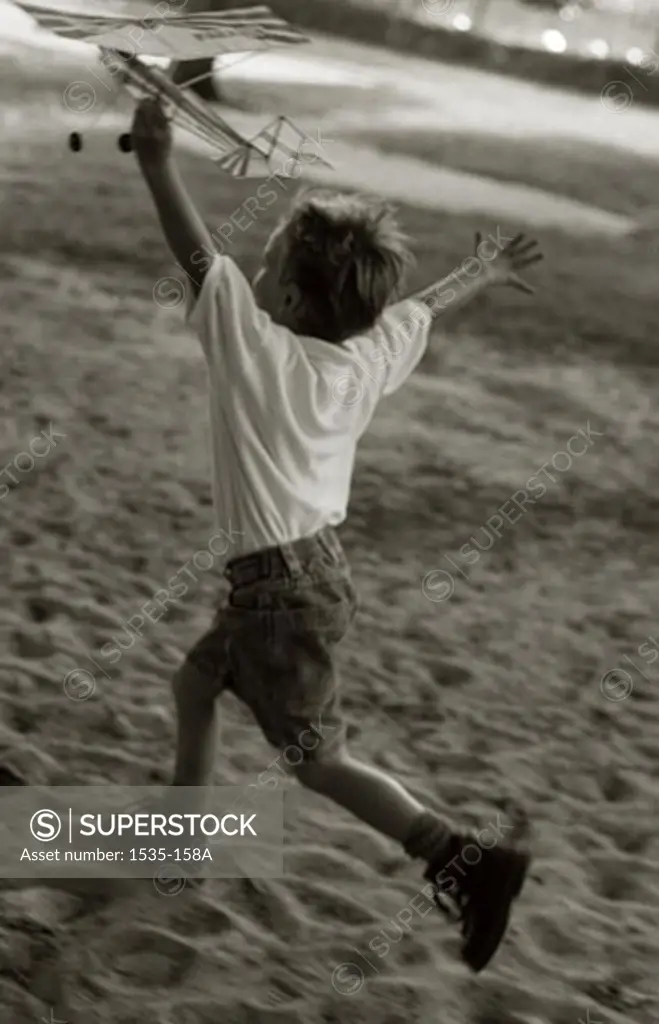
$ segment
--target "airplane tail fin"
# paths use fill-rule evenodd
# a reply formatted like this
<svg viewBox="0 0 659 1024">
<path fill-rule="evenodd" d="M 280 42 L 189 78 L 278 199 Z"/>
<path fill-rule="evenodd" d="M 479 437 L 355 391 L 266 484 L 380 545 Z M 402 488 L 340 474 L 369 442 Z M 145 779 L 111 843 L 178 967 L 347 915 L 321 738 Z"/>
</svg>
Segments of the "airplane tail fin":
<svg viewBox="0 0 659 1024">
<path fill-rule="evenodd" d="M 289 119 L 283 116 L 277 118 L 249 140 L 214 161 L 221 169 L 235 177 L 246 177 L 251 178 L 268 177 L 272 174 L 293 178 L 299 178 L 305 167 L 318 163 L 331 169 L 331 165 L 324 156 L 322 143 L 300 129 Z"/>
</svg>

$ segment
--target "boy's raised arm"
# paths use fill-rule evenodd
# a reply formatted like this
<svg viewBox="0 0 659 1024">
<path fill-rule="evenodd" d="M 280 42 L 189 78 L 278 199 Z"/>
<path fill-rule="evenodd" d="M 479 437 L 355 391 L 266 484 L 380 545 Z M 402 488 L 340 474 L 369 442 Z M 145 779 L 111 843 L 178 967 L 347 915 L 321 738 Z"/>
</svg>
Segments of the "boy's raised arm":
<svg viewBox="0 0 659 1024">
<path fill-rule="evenodd" d="M 146 100 L 139 104 L 135 113 L 132 130 L 133 146 L 143 175 L 154 200 L 162 228 L 169 246 L 177 262 L 189 277 L 196 297 L 201 289 L 210 261 L 208 255 L 214 251 L 212 239 L 209 232 L 186 189 L 171 156 L 171 128 L 159 102 L 155 100 Z"/>
<path fill-rule="evenodd" d="M 528 240 L 520 233 L 501 248 L 493 238 L 483 241 L 479 232 L 475 237 L 475 255 L 466 260 L 448 276 L 409 297 L 422 303 L 427 307 L 434 319 L 464 306 L 487 289 L 494 286 L 508 286 L 531 295 L 535 289 L 519 276 L 519 271 L 544 259 L 535 240 Z"/>
</svg>

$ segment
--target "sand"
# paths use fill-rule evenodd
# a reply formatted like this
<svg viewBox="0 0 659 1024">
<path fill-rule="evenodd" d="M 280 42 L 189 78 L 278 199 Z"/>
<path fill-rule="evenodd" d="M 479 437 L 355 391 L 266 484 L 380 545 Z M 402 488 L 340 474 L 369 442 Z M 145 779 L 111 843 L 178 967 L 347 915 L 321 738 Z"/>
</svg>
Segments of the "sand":
<svg viewBox="0 0 659 1024">
<path fill-rule="evenodd" d="M 401 928 L 400 917 L 422 885 L 418 870 L 392 845 L 332 805 L 283 781 L 287 809 L 286 872 L 277 880 L 220 880 L 164 898 L 147 879 L 110 900 L 34 890 L 0 893 L 0 1001 L 7 1024 L 54 1020 L 75 1024 L 404 1024 L 578 1024 L 651 1024 L 659 1014 L 657 990 L 659 874 L 656 674 L 637 649 L 656 628 L 656 357 L 640 341 L 633 354 L 578 348 L 558 360 L 553 350 L 520 350 L 467 330 L 434 338 L 434 352 L 405 389 L 381 408 L 360 453 L 350 518 L 342 534 L 363 603 L 342 655 L 351 747 L 394 773 L 420 798 L 463 823 L 486 826 L 507 796 L 525 804 L 533 820 L 536 861 L 508 937 L 491 969 L 475 980 L 460 966 L 454 930 L 434 913 Z M 185 597 L 104 675 L 89 660 L 212 536 L 203 360 L 177 309 L 163 309 L 151 298 L 155 280 L 171 272 L 141 181 L 104 133 L 81 161 L 56 148 L 53 136 L 27 133 L 18 125 L 3 158 L 2 251 L 2 466 L 12 462 L 42 430 L 57 432 L 54 445 L 0 500 L 3 559 L 0 676 L 0 760 L 36 784 L 161 783 L 172 768 L 173 721 L 168 679 L 187 647 L 207 625 L 221 584 L 216 571 L 203 572 Z M 583 455 L 556 471 L 543 499 L 468 565 L 460 554 L 494 514 L 580 430 L 592 438 Z M 243 709 L 225 700 L 216 783 L 228 785 L 256 778 L 274 758 Z M 424 256 L 446 242 L 453 222 L 409 210 Z M 599 682 L 628 653 L 635 661 L 632 693 L 623 701 Z M 223 194 L 212 173 L 186 158 L 185 170 L 219 209 L 243 194 Z M 648 265 L 621 298 L 634 309 L 657 290 Z M 76 668 L 96 675 L 87 700 L 64 682 Z M 566 302 L 559 267 L 547 281 L 555 309 Z M 597 242 L 574 250 L 585 274 L 597 257 Z M 248 262 L 257 253 L 266 224 L 241 244 Z M 518 304 L 506 316 L 533 316 Z"/>
</svg>

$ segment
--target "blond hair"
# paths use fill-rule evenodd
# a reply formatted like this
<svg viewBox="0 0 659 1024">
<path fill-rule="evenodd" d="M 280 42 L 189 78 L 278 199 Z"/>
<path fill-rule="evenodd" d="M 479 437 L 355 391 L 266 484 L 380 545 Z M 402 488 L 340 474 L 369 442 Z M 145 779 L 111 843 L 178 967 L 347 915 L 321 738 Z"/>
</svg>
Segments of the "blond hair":
<svg viewBox="0 0 659 1024">
<path fill-rule="evenodd" d="M 343 194 L 321 190 L 305 193 L 296 200 L 279 228 L 284 235 L 286 250 L 282 274 L 298 288 L 302 299 L 302 320 L 299 331 L 333 342 L 340 342 L 372 327 L 388 304 L 397 298 L 406 270 L 413 261 L 406 238 L 400 229 L 391 206 L 381 200 L 357 194 Z"/>
</svg>

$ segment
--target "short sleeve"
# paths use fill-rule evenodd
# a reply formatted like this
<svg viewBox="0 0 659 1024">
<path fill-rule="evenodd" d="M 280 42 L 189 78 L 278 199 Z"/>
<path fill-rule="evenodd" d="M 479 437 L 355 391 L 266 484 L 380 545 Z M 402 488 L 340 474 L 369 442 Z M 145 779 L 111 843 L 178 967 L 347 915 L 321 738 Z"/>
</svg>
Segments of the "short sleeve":
<svg viewBox="0 0 659 1024">
<path fill-rule="evenodd" d="M 198 335 L 210 366 L 214 368 L 239 366 L 244 369 L 257 358 L 264 368 L 271 362 L 284 363 L 297 342 L 294 335 L 274 323 L 268 314 L 257 305 L 251 286 L 236 263 L 228 256 L 216 255 L 212 260 L 198 295 L 190 294 L 187 305 L 187 323 Z"/>
<path fill-rule="evenodd" d="M 217 280 L 222 275 L 221 257 L 218 256 L 210 260 L 210 264 L 202 283 L 202 287 L 196 295 L 194 288 L 188 287 L 186 306 L 186 323 L 199 334 L 204 318 L 204 310 L 208 308 L 211 297 L 221 283 Z"/>
<path fill-rule="evenodd" d="M 432 318 L 426 306 L 417 300 L 409 299 L 388 307 L 371 332 L 348 343 L 362 358 L 366 364 L 363 368 L 370 376 L 379 381 L 384 396 L 391 395 L 401 386 L 419 364 L 427 348 Z"/>
</svg>

